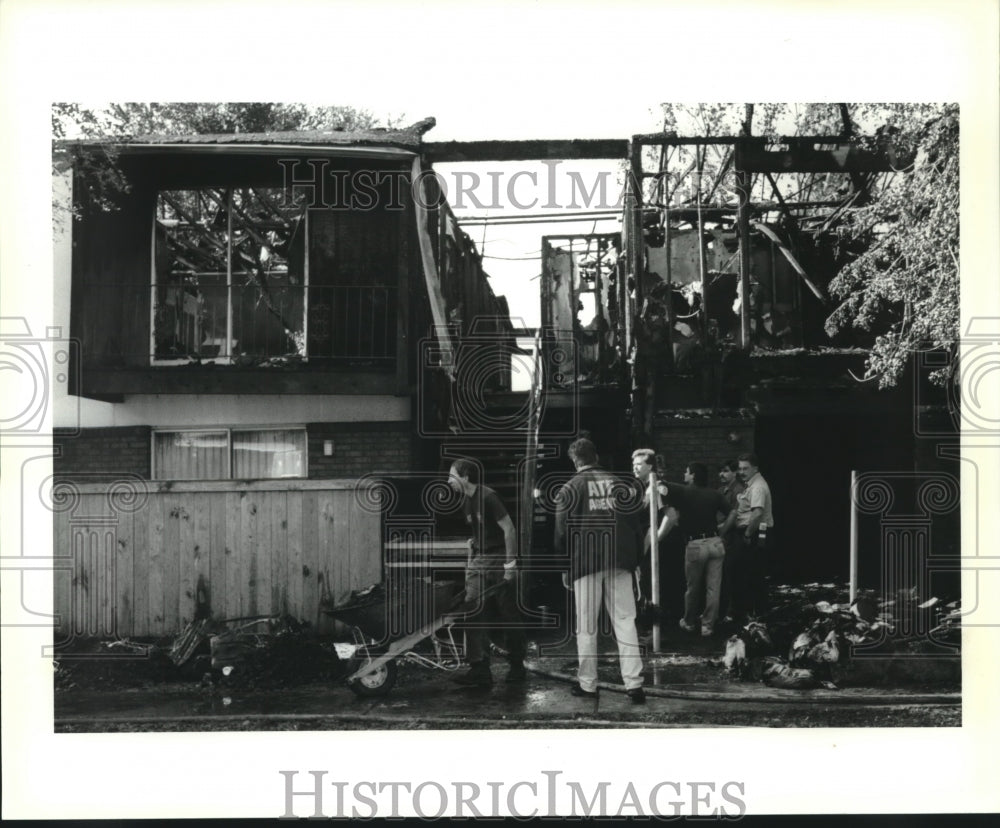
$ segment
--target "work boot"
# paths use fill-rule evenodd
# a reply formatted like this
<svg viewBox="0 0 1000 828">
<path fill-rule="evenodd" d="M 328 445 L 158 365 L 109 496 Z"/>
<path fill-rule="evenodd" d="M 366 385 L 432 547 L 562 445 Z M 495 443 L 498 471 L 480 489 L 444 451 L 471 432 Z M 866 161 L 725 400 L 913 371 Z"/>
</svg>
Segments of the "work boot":
<svg viewBox="0 0 1000 828">
<path fill-rule="evenodd" d="M 527 680 L 527 673 L 522 660 L 511 662 L 505 681 L 509 684 L 522 683 Z"/>
<path fill-rule="evenodd" d="M 493 680 L 488 661 L 480 661 L 472 664 L 467 672 L 453 678 L 454 683 L 464 687 L 469 687 L 488 688 L 492 686 Z"/>
<path fill-rule="evenodd" d="M 641 686 L 636 688 L 628 689 L 626 693 L 629 699 L 632 704 L 644 704 L 646 701 L 646 696 L 643 688 Z"/>
</svg>

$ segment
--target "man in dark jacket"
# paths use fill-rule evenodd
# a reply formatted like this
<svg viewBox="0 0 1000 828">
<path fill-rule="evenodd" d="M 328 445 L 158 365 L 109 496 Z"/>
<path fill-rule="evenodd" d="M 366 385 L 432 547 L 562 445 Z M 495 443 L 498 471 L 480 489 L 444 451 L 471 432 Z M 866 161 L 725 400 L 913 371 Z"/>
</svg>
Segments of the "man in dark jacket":
<svg viewBox="0 0 1000 828">
<path fill-rule="evenodd" d="M 595 446 L 589 439 L 576 440 L 568 450 L 577 472 L 563 487 L 558 498 L 556 515 L 555 552 L 567 558 L 568 571 L 563 573 L 563 584 L 574 593 L 576 609 L 576 633 L 579 665 L 578 682 L 571 691 L 577 696 L 597 697 L 598 622 L 602 597 L 617 640 L 622 678 L 629 698 L 634 703 L 644 703 L 642 663 L 635 621 L 636 608 L 632 586 L 632 573 L 637 563 L 642 534 L 641 515 L 641 494 L 634 485 L 617 480 L 612 474 L 598 467 Z"/>
</svg>

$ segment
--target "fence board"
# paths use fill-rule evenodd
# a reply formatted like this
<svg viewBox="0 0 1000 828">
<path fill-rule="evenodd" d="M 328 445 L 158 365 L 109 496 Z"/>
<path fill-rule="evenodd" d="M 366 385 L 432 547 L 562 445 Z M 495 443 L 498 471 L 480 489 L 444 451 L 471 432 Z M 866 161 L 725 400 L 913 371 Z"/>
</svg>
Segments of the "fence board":
<svg viewBox="0 0 1000 828">
<path fill-rule="evenodd" d="M 69 519 L 67 512 L 54 512 L 53 553 L 54 557 L 53 586 L 54 592 L 53 611 L 56 616 L 53 620 L 57 634 L 53 637 L 55 642 L 66 641 L 72 636 L 73 627 L 72 606 L 74 591 L 71 585 L 73 576 L 72 567 L 72 540 Z"/>
<path fill-rule="evenodd" d="M 302 517 L 303 533 L 300 618 L 311 623 L 318 625 L 320 620 L 318 612 L 319 593 L 318 586 L 320 551 L 320 528 L 322 517 L 319 492 L 312 491 L 304 493 L 302 498 L 303 512 Z"/>
<path fill-rule="evenodd" d="M 331 570 L 335 554 L 336 515 L 333 497 L 327 493 L 323 493 L 319 500 L 319 510 L 320 514 L 317 552 L 316 595 L 309 597 L 315 602 L 308 608 L 313 618 L 318 618 L 321 613 L 320 606 L 327 597 L 330 591 Z"/>
<path fill-rule="evenodd" d="M 256 570 L 254 576 L 254 594 L 258 614 L 269 614 L 273 612 L 271 604 L 271 568 L 273 533 L 273 528 L 271 520 L 272 510 L 272 501 L 277 495 L 272 492 L 260 492 L 257 503 Z"/>
<path fill-rule="evenodd" d="M 330 581 L 328 585 L 328 593 L 335 603 L 342 603 L 350 593 L 350 588 L 353 555 L 350 516 L 349 508 L 353 505 L 350 493 L 345 497 L 339 493 L 333 493 L 331 504 L 333 516 L 333 543 L 329 563 Z"/>
<path fill-rule="evenodd" d="M 99 560 L 99 571 L 102 577 L 99 587 L 100 605 L 99 603 L 98 634 L 102 637 L 118 637 L 115 620 L 115 609 L 117 602 L 116 587 L 119 540 L 118 531 L 121 527 L 121 517 L 116 525 L 112 525 L 104 528 L 102 532 L 101 553 Z"/>
<path fill-rule="evenodd" d="M 85 637 L 85 617 L 89 588 L 87 581 L 85 565 L 85 556 L 87 552 L 87 536 L 77 527 L 72 527 L 71 532 L 72 556 L 73 565 L 72 576 L 73 599 L 71 608 L 72 614 L 72 637 Z"/>
<path fill-rule="evenodd" d="M 146 635 L 160 635 L 163 631 L 164 566 L 167 526 L 167 497 L 158 497 L 151 500 L 149 536 L 148 576 L 147 599 L 147 626 Z"/>
<path fill-rule="evenodd" d="M 165 517 L 164 547 L 162 557 L 163 581 L 163 604 L 162 623 L 158 634 L 165 635 L 180 629 L 179 603 L 180 589 L 180 552 L 182 536 L 182 527 L 190 522 L 190 515 L 187 510 L 190 500 L 186 495 L 172 495 L 166 500 L 167 510 Z"/>
<path fill-rule="evenodd" d="M 195 537 L 198 504 L 200 499 L 190 499 L 182 496 L 179 508 L 179 541 L 177 549 L 178 572 L 177 593 L 178 619 L 177 627 L 183 628 L 194 618 L 196 606 L 196 581 L 197 552 L 195 548 L 197 544 Z"/>
<path fill-rule="evenodd" d="M 271 552 L 270 597 L 271 613 L 288 614 L 287 589 L 288 523 L 286 492 L 275 492 L 270 497 Z"/>
<path fill-rule="evenodd" d="M 225 494 L 226 511 L 225 570 L 226 574 L 223 617 L 239 617 L 242 613 L 241 603 L 242 585 L 241 551 L 243 547 L 243 533 L 242 522 L 245 493 L 231 492 Z"/>
<path fill-rule="evenodd" d="M 134 625 L 132 617 L 133 573 L 135 552 L 134 547 L 134 527 L 137 516 L 135 512 L 121 510 L 119 514 L 119 523 L 117 529 L 117 547 L 115 551 L 114 586 L 112 601 L 116 634 L 121 637 L 129 635 Z"/>
<path fill-rule="evenodd" d="M 209 584 L 211 576 L 211 553 L 212 535 L 211 514 L 212 496 L 195 498 L 193 521 L 194 526 L 193 545 L 194 568 L 192 573 L 193 587 L 193 611 L 189 620 L 200 617 L 208 611 L 207 603 L 209 596 Z"/>
<path fill-rule="evenodd" d="M 134 513 L 132 523 L 132 584 L 120 584 L 121 591 L 131 587 L 131 609 L 129 615 L 131 619 L 131 629 L 119 630 L 122 635 L 146 636 L 150 634 L 148 607 L 149 600 L 150 547 L 152 515 L 158 507 L 155 498 L 150 498 L 143 507 Z"/>
<path fill-rule="evenodd" d="M 225 604 L 227 577 L 226 573 L 227 555 L 227 495 L 223 493 L 213 493 L 204 495 L 210 504 L 211 541 L 207 554 L 209 558 L 208 607 L 210 615 L 222 618 L 226 617 L 226 608 Z"/>
<path fill-rule="evenodd" d="M 303 497 L 289 495 L 286 500 L 287 540 L 287 551 L 284 570 L 284 583 L 285 587 L 283 611 L 295 616 L 301 611 L 303 578 L 302 574 L 303 556 L 303 538 L 305 534 L 303 523 L 304 518 Z"/>
<path fill-rule="evenodd" d="M 257 550 L 257 532 L 259 501 L 259 492 L 248 492 L 241 502 L 241 540 L 238 553 L 241 573 L 239 588 L 239 616 L 251 616 L 259 614 L 256 598 Z"/>
</svg>

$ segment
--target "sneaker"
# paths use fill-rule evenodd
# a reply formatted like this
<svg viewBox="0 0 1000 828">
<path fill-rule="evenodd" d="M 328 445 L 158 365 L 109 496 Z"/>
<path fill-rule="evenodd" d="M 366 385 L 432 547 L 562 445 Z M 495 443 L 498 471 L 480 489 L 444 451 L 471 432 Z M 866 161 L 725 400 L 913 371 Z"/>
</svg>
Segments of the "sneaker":
<svg viewBox="0 0 1000 828">
<path fill-rule="evenodd" d="M 524 683 L 527 679 L 527 673 L 523 663 L 516 663 L 511 665 L 504 681 L 509 684 L 518 683 Z"/>
<path fill-rule="evenodd" d="M 701 629 L 701 637 L 709 637 L 713 635 L 713 628 L 708 626 L 703 625 Z"/>
<path fill-rule="evenodd" d="M 492 686 L 493 682 L 492 675 L 488 666 L 473 665 L 466 673 L 454 677 L 453 682 L 461 686 L 466 687 L 488 688 Z"/>
<path fill-rule="evenodd" d="M 598 696 L 598 691 L 588 691 L 584 689 L 578 684 L 574 684 L 571 688 L 571 695 L 584 698 L 591 698 L 596 699 Z"/>
<path fill-rule="evenodd" d="M 644 704 L 646 701 L 646 695 L 642 687 L 638 687 L 627 690 L 626 693 L 629 699 L 632 704 Z"/>
<path fill-rule="evenodd" d="M 694 625 L 688 622 L 683 618 L 679 619 L 679 627 L 687 632 L 694 632 L 696 628 Z"/>
</svg>

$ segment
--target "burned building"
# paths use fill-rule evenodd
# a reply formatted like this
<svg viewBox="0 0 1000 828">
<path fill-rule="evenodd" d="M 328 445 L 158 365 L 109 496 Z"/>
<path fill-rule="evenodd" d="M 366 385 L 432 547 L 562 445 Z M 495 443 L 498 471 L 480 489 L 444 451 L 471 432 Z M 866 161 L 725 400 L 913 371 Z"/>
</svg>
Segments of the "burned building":
<svg viewBox="0 0 1000 828">
<path fill-rule="evenodd" d="M 70 296 L 64 323 L 77 346 L 66 387 L 74 414 L 56 423 L 56 554 L 65 565 L 55 573 L 56 605 L 64 633 L 131 635 L 171 634 L 195 617 L 283 613 L 321 624 L 320 604 L 382 579 L 382 521 L 378 506 L 364 499 L 375 476 L 438 467 L 451 412 L 455 360 L 487 325 L 491 342 L 505 342 L 511 327 L 505 299 L 494 294 L 474 246 L 445 204 L 420 145 L 430 120 L 408 129 L 355 132 L 198 135 L 73 142 L 60 146 L 60 186 L 73 216 L 57 233 L 58 293 Z M 509 371 L 482 379 L 489 390 L 509 388 Z"/>
</svg>

